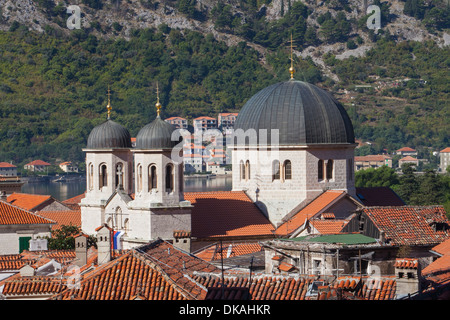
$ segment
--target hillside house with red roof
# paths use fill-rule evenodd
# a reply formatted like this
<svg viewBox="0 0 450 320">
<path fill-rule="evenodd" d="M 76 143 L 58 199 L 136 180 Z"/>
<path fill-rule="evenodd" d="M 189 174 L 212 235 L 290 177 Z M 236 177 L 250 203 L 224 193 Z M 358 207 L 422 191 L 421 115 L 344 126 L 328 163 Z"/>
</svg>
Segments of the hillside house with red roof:
<svg viewBox="0 0 450 320">
<path fill-rule="evenodd" d="M 402 157 L 411 156 L 416 156 L 418 155 L 417 150 L 414 149 L 409 147 L 404 147 L 397 150 L 396 149 L 396 153 L 397 155 L 401 155 Z"/>
<path fill-rule="evenodd" d="M 51 164 L 41 160 L 35 160 L 31 162 L 24 165 L 24 169 L 27 170 L 35 172 L 45 172 Z"/>
</svg>

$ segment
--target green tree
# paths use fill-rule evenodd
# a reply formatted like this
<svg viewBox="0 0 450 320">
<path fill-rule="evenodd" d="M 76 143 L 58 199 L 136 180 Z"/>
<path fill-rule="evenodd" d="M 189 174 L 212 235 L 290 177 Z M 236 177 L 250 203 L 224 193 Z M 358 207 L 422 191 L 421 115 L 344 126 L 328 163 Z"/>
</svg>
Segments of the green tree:
<svg viewBox="0 0 450 320">
<path fill-rule="evenodd" d="M 394 189 L 403 201 L 408 204 L 412 204 L 411 202 L 418 193 L 419 185 L 417 178 L 415 174 L 416 170 L 413 164 L 409 163 L 403 164 L 401 169 L 403 174 L 399 177 L 399 184 L 398 188 L 394 188 Z"/>
<path fill-rule="evenodd" d="M 77 226 L 71 224 L 69 225 L 63 225 L 58 229 L 52 232 L 52 237 L 47 237 L 48 243 L 48 250 L 66 250 L 75 249 L 75 236 L 81 232 L 81 229 Z M 87 247 L 94 246 L 96 245 L 96 239 L 91 236 L 88 239 L 88 243 Z"/>
<path fill-rule="evenodd" d="M 425 174 L 420 178 L 418 192 L 412 197 L 411 202 L 416 205 L 434 205 L 443 204 L 445 200 L 444 191 L 444 187 L 442 182 L 440 178 L 434 170 L 426 170 Z"/>
<path fill-rule="evenodd" d="M 399 184 L 399 178 L 394 169 L 386 166 L 384 166 L 377 168 L 371 168 L 363 170 L 360 170 L 355 173 L 355 187 L 393 187 Z"/>
</svg>

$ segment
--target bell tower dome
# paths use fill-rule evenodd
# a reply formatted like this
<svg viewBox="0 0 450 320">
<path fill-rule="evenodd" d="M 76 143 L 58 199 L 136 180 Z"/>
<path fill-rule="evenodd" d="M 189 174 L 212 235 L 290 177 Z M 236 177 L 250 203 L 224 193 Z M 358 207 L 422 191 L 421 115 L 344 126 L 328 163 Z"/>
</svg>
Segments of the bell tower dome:
<svg viewBox="0 0 450 320">
<path fill-rule="evenodd" d="M 132 181 L 132 171 L 131 136 L 128 130 L 124 127 L 112 120 L 110 116 L 111 111 L 110 92 L 108 87 L 107 120 L 94 128 L 88 137 L 87 146 L 83 151 L 86 152 L 86 195 L 80 204 L 82 208 L 82 227 L 84 232 L 88 234 L 93 234 L 96 228 L 104 223 L 104 207 L 107 201 L 113 194 L 117 190 L 121 190 L 126 193 L 130 194 L 133 188 Z"/>
</svg>

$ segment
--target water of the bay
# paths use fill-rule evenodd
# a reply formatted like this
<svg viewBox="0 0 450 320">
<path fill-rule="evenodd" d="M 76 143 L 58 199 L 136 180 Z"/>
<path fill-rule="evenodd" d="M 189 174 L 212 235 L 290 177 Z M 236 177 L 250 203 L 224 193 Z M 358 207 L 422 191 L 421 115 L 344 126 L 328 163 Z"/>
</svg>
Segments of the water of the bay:
<svg viewBox="0 0 450 320">
<path fill-rule="evenodd" d="M 86 188 L 86 180 L 77 180 L 64 182 L 55 182 L 51 181 L 45 182 L 26 182 L 22 187 L 21 192 L 26 193 L 33 194 L 50 195 L 59 201 L 63 201 L 81 194 L 85 192 Z M 226 176 L 204 177 L 187 177 L 184 181 L 184 188 L 185 192 L 225 191 L 230 191 L 232 188 L 232 178 L 230 174 Z"/>
</svg>

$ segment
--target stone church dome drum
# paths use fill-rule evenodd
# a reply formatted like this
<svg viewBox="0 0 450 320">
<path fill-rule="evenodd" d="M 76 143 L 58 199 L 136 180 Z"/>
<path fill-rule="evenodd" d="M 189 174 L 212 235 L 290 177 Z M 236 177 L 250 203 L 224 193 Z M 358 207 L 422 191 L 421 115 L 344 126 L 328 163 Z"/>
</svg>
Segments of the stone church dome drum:
<svg viewBox="0 0 450 320">
<path fill-rule="evenodd" d="M 121 148 L 131 148 L 131 136 L 128 130 L 119 124 L 109 119 L 107 121 L 95 127 L 91 132 L 88 138 L 87 143 L 87 148 L 90 149 Z"/>
<path fill-rule="evenodd" d="M 237 130 L 241 129 L 245 132 L 250 129 L 254 129 L 260 138 L 266 134 L 259 130 L 266 129 L 267 133 L 267 144 L 271 145 L 271 130 L 278 129 L 280 146 L 336 144 L 355 144 L 353 127 L 350 119 L 344 108 L 331 94 L 316 86 L 308 83 L 291 79 L 291 80 L 274 84 L 263 89 L 250 98 L 241 110 L 236 120 L 234 127 L 236 135 L 235 144 L 253 144 L 251 138 L 245 142 L 239 138 Z"/>
</svg>

